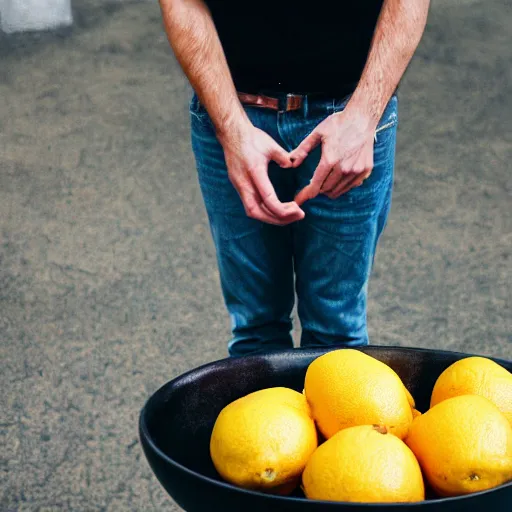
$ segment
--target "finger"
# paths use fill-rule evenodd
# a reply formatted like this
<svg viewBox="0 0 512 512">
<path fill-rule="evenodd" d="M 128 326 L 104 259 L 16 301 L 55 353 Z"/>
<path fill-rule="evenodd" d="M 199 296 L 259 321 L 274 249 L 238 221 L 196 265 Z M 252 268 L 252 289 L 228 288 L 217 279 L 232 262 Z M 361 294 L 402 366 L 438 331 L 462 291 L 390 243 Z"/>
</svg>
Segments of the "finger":
<svg viewBox="0 0 512 512">
<path fill-rule="evenodd" d="M 292 168 L 292 162 L 290 157 L 290 153 L 288 152 L 276 143 L 276 144 L 272 146 L 269 155 L 271 160 L 277 163 L 280 167 L 285 168 Z"/>
<path fill-rule="evenodd" d="M 311 151 L 321 143 L 322 139 L 322 135 L 316 130 L 315 130 L 310 134 L 300 143 L 298 147 L 293 150 L 290 154 L 291 161 L 293 162 L 293 167 L 297 167 L 302 164 L 302 163 Z"/>
<path fill-rule="evenodd" d="M 241 195 L 241 197 L 247 216 L 256 220 L 270 224 L 277 225 L 284 225 L 287 223 L 280 219 L 279 219 L 268 210 L 263 208 L 263 203 L 261 202 L 258 194 L 254 192 L 254 195 Z"/>
<path fill-rule="evenodd" d="M 335 199 L 346 193 L 350 190 L 359 186 L 364 182 L 364 176 L 359 175 L 355 175 L 351 174 L 349 179 L 341 181 L 328 195 L 331 199 Z"/>
<path fill-rule="evenodd" d="M 262 203 L 261 198 L 250 180 L 244 180 L 233 180 L 232 182 L 234 187 L 237 191 L 243 204 L 247 216 L 270 224 L 281 225 L 281 221 L 268 211 L 264 211 L 261 205 Z"/>
<path fill-rule="evenodd" d="M 300 220 L 304 218 L 305 214 L 303 210 L 299 208 L 290 208 L 289 212 L 284 216 L 278 219 L 287 222 L 292 222 L 296 220 Z M 261 200 L 260 204 L 263 210 L 277 218 L 270 210 L 265 203 Z M 290 202 L 288 203 L 282 203 L 286 206 L 299 206 L 294 202 Z"/>
<path fill-rule="evenodd" d="M 300 206 L 306 201 L 316 197 L 320 192 L 323 184 L 332 169 L 332 163 L 330 162 L 322 156 L 320 161 L 309 184 L 298 193 L 295 198 L 295 202 Z"/>
<path fill-rule="evenodd" d="M 293 212 L 285 218 L 279 219 L 280 224 L 278 225 L 284 225 L 289 224 L 296 221 L 301 220 L 304 218 L 304 213 L 301 211 L 297 212 Z M 275 218 L 275 217 L 270 211 L 265 204 L 266 203 L 261 202 L 260 205 L 263 211 L 273 218 Z"/>
<path fill-rule="evenodd" d="M 336 188 L 341 181 L 346 181 L 351 178 L 351 174 L 343 172 L 340 164 L 337 164 L 332 170 L 325 180 L 321 188 L 321 192 L 326 194 Z"/>
<path fill-rule="evenodd" d="M 266 169 L 258 169 L 250 174 L 255 187 L 263 203 L 265 204 L 269 211 L 279 219 L 283 219 L 293 214 L 304 214 L 296 202 L 283 203 L 278 198 L 270 180 Z"/>
<path fill-rule="evenodd" d="M 331 197 L 332 194 L 335 197 L 347 192 L 351 189 L 361 185 L 368 177 L 371 173 L 373 165 L 373 160 L 368 161 L 366 165 L 360 165 L 358 158 L 354 159 L 351 163 L 350 158 L 348 161 L 344 161 L 344 167 L 351 170 L 344 173 L 345 177 L 339 180 L 335 186 L 328 189 L 326 183 L 322 188 L 322 192 Z"/>
<path fill-rule="evenodd" d="M 329 183 L 326 182 L 322 188 L 322 193 L 328 195 L 334 191 L 334 190 L 342 188 L 348 184 L 348 183 L 352 182 L 356 175 L 351 172 L 347 173 L 342 173 L 338 174 L 338 179 L 336 182 L 332 181 Z"/>
</svg>

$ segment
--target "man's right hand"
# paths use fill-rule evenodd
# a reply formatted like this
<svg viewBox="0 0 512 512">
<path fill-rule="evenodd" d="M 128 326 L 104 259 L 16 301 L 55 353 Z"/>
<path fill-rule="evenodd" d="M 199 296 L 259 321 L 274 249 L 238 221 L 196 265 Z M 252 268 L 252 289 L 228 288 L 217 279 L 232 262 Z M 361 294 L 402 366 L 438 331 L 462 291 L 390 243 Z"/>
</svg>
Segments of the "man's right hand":
<svg viewBox="0 0 512 512">
<path fill-rule="evenodd" d="M 279 200 L 268 175 L 268 165 L 270 161 L 274 161 L 283 169 L 293 168 L 288 153 L 273 139 L 263 131 L 255 127 L 247 120 L 242 125 L 218 135 L 218 139 L 223 147 L 229 178 L 240 196 L 246 212 L 249 217 L 268 223 L 278 225 L 286 225 L 304 218 L 304 212 L 295 201 L 284 203 Z"/>
</svg>

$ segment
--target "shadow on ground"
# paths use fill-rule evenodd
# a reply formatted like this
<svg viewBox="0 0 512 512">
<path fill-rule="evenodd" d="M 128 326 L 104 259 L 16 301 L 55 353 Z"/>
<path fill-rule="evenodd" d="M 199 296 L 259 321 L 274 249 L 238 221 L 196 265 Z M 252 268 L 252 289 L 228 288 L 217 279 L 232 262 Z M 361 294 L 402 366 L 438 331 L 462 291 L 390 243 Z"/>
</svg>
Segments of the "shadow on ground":
<svg viewBox="0 0 512 512">
<path fill-rule="evenodd" d="M 93 0 L 75 2 L 76 27 L 59 33 L 0 37 L 0 330 L 3 390 L 1 410 L 2 480 L 1 510 L 147 511 L 174 510 L 142 458 L 136 435 L 137 414 L 147 396 L 164 382 L 190 368 L 225 355 L 230 326 L 222 304 L 215 259 L 189 147 L 187 101 L 191 92 L 173 59 L 162 30 L 158 3 L 121 4 Z M 437 347 L 511 358 L 510 286 L 512 214 L 511 142 L 509 129 L 512 79 L 506 0 L 434 3 L 426 35 L 401 88 L 400 122 L 395 196 L 390 221 L 381 244 L 370 290 L 369 318 L 373 343 Z"/>
</svg>

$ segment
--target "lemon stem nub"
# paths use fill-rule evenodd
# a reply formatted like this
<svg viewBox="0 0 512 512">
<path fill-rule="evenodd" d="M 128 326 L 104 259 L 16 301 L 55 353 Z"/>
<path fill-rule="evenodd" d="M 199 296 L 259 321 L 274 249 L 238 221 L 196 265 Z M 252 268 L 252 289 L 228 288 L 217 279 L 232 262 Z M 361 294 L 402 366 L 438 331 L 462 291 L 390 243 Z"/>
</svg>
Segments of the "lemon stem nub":
<svg viewBox="0 0 512 512">
<path fill-rule="evenodd" d="M 387 434 L 388 432 L 386 426 L 382 425 L 373 425 L 373 429 L 381 434 Z"/>
<path fill-rule="evenodd" d="M 264 473 L 262 478 L 267 481 L 274 481 L 277 475 L 273 468 L 267 468 Z"/>
</svg>

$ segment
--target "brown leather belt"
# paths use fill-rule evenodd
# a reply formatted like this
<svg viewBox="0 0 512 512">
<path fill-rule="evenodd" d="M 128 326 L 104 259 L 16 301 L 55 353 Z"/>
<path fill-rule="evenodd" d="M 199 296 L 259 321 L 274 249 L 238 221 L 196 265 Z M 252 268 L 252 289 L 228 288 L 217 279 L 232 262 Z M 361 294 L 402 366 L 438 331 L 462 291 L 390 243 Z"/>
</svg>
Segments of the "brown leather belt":
<svg viewBox="0 0 512 512">
<path fill-rule="evenodd" d="M 239 99 L 242 104 L 272 109 L 282 112 L 286 112 L 294 110 L 298 110 L 302 108 L 304 97 L 306 96 L 297 94 L 287 94 L 283 100 L 277 98 L 264 95 L 258 95 L 238 92 Z"/>
</svg>

